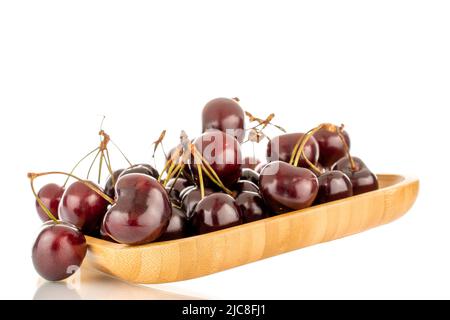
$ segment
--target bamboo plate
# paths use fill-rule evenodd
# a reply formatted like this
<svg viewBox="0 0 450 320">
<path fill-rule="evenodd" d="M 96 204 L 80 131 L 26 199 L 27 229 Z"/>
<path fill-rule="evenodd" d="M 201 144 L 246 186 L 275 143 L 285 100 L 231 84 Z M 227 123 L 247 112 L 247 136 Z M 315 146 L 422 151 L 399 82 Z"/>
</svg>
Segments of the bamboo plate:
<svg viewBox="0 0 450 320">
<path fill-rule="evenodd" d="M 380 190 L 375 191 L 330 203 L 293 212 L 203 235 L 171 241 L 153 243 L 140 246 L 130 246 L 108 242 L 97 238 L 87 237 L 89 248 L 88 260 L 92 266 L 106 273 L 127 281 L 150 284 L 171 282 L 196 278 L 308 246 L 337 239 L 364 231 L 374 227 L 388 223 L 404 215 L 412 206 L 417 198 L 419 187 L 419 180 L 396 175 L 379 175 Z"/>
</svg>

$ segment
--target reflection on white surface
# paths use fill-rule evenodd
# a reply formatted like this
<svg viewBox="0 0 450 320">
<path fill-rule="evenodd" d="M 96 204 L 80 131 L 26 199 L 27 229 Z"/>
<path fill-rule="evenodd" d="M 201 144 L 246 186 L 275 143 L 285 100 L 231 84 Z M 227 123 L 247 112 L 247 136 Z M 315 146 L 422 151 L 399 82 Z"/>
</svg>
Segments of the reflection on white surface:
<svg viewBox="0 0 450 320">
<path fill-rule="evenodd" d="M 152 288 L 147 286 L 128 283 L 108 276 L 98 271 L 88 268 L 82 268 L 78 273 L 66 281 L 60 282 L 48 282 L 42 279 L 39 280 L 38 286 L 33 299 L 38 300 L 94 300 L 98 299 L 111 300 L 131 299 L 136 300 L 194 300 L 200 298 L 196 297 Z"/>
</svg>

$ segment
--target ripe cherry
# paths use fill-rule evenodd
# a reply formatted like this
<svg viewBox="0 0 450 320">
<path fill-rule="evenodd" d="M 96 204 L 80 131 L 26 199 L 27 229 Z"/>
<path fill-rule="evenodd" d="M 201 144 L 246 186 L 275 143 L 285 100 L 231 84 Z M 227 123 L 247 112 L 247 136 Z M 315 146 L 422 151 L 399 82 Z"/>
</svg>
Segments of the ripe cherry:
<svg viewBox="0 0 450 320">
<path fill-rule="evenodd" d="M 336 171 L 337 170 L 341 171 L 348 176 L 352 184 L 353 188 L 353 195 L 356 195 L 376 190 L 379 188 L 378 180 L 375 174 L 372 173 L 367 167 L 362 160 L 356 157 L 350 157 L 352 158 L 354 165 L 353 169 L 351 163 L 350 158 L 346 157 L 339 160 L 333 167 Z"/>
<path fill-rule="evenodd" d="M 295 167 L 287 163 L 280 161 L 272 162 L 265 166 L 260 175 L 260 191 L 266 203 L 274 213 L 281 213 L 294 210 L 299 210 L 311 206 L 318 192 L 318 179 L 311 171 L 305 168 Z"/>
<path fill-rule="evenodd" d="M 256 166 L 254 170 L 259 174 L 260 174 L 262 170 L 267 164 L 268 163 L 263 162 L 265 163 L 261 163 Z"/>
<path fill-rule="evenodd" d="M 180 194 L 183 190 L 191 185 L 189 181 L 183 178 L 171 178 L 166 185 L 166 189 L 169 194 L 169 197 L 171 201 L 177 205 L 180 205 L 181 201 Z"/>
<path fill-rule="evenodd" d="M 258 220 L 263 219 L 269 216 L 268 212 L 269 212 L 262 197 L 259 193 L 247 191 L 244 191 L 238 195 L 236 199 L 236 204 L 240 207 L 242 214 L 244 222 L 250 222 Z"/>
<path fill-rule="evenodd" d="M 155 240 L 165 232 L 169 223 L 172 213 L 172 209 L 167 192 L 161 184 L 155 179 L 147 175 L 136 173 L 131 173 L 123 176 L 119 179 L 116 185 L 117 197 L 117 202 L 109 209 L 104 218 L 104 227 L 106 232 L 111 238 L 120 243 L 134 245 L 149 243 Z"/>
<path fill-rule="evenodd" d="M 202 114 L 203 132 L 213 129 L 216 129 L 232 135 L 241 143 L 243 142 L 245 135 L 245 117 L 244 112 L 237 101 L 233 99 L 223 98 L 218 98 L 212 100 L 205 105 Z"/>
<path fill-rule="evenodd" d="M 349 178 L 343 173 L 339 171 L 330 171 L 325 173 L 318 177 L 319 185 L 319 190 L 316 198 L 314 202 L 316 204 L 320 204 L 329 202 L 349 197 L 353 195 L 353 189 L 352 184 Z"/>
<path fill-rule="evenodd" d="M 345 157 L 347 153 L 347 148 L 344 143 L 342 139 L 344 138 L 349 149 L 350 147 L 350 140 L 349 136 L 347 132 L 342 130 L 342 138 L 337 131 L 333 131 L 326 128 L 321 128 L 313 135 L 317 142 L 319 146 L 319 163 L 326 168 L 330 168 L 334 163 L 343 157 Z"/>
<path fill-rule="evenodd" d="M 158 241 L 164 241 L 178 239 L 183 238 L 188 236 L 188 225 L 186 215 L 181 209 L 175 206 L 172 206 L 172 215 L 168 226 L 165 232 L 158 239 Z"/>
<path fill-rule="evenodd" d="M 292 154 L 296 145 L 301 138 L 304 137 L 304 133 L 292 133 L 278 136 L 270 140 L 267 147 L 267 161 L 270 162 L 277 161 L 281 161 L 289 163 L 291 159 Z M 316 140 L 312 136 L 307 142 L 304 148 L 304 154 L 312 164 L 317 165 L 319 157 L 319 146 Z M 299 166 L 309 168 L 308 164 L 302 155 L 300 159 Z"/>
<path fill-rule="evenodd" d="M 201 192 L 199 188 L 198 187 L 194 187 L 184 193 L 183 197 L 181 201 L 181 206 L 185 212 L 188 219 L 191 219 L 195 209 L 197 205 L 201 199 Z M 213 192 L 215 191 L 209 188 L 205 188 L 205 196 L 215 193 Z"/>
<path fill-rule="evenodd" d="M 47 207 L 57 220 L 59 216 L 58 213 L 58 209 L 60 201 L 64 192 L 64 187 L 58 185 L 53 183 L 45 185 L 38 191 L 38 196 L 46 207 Z M 37 212 L 42 221 L 46 221 L 51 220 L 39 204 L 37 200 L 35 202 Z"/>
<path fill-rule="evenodd" d="M 32 249 L 32 258 L 35 269 L 45 279 L 51 281 L 59 281 L 67 278 L 73 274 L 81 265 L 86 254 L 87 250 L 87 246 L 85 237 L 78 229 L 71 225 L 64 223 L 57 223 L 50 221 L 44 225 L 35 242 Z"/>
<path fill-rule="evenodd" d="M 259 173 L 251 169 L 249 169 L 245 168 L 247 169 L 242 169 L 240 180 L 245 180 L 250 181 L 256 184 L 257 186 L 259 183 Z"/>
<path fill-rule="evenodd" d="M 211 166 L 222 182 L 227 187 L 231 187 L 238 181 L 241 175 L 242 165 L 241 153 L 240 146 L 237 140 L 228 134 L 215 130 L 217 131 L 210 131 L 195 139 L 194 145 L 202 156 Z M 191 168 L 195 176 L 198 178 L 198 169 L 196 165 L 191 164 Z M 208 185 L 213 185 L 206 176 L 204 182 Z"/>
<path fill-rule="evenodd" d="M 246 180 L 240 180 L 242 181 L 238 181 L 235 186 L 234 189 L 239 194 L 245 191 L 249 191 L 259 193 L 259 189 L 257 185 L 254 183 L 250 181 Z"/>
<path fill-rule="evenodd" d="M 158 179 L 159 175 L 158 171 L 152 166 L 148 164 L 137 164 L 126 169 L 120 174 L 119 178 L 125 175 L 133 173 L 138 173 L 150 176 L 156 179 Z"/>
<path fill-rule="evenodd" d="M 105 190 L 104 188 L 105 194 L 107 194 L 110 198 L 114 199 L 115 197 L 115 185 L 118 180 L 119 177 L 125 169 L 121 169 L 114 171 L 112 176 L 109 177 L 105 185 Z"/>
<path fill-rule="evenodd" d="M 62 197 L 59 209 L 59 215 L 61 220 L 74 225 L 80 229 L 84 234 L 93 234 L 98 233 L 103 218 L 106 212 L 109 203 L 101 196 L 91 188 L 81 181 L 76 181 L 69 186 Z M 99 190 L 102 191 L 100 187 L 91 182 L 87 182 Z"/>
<path fill-rule="evenodd" d="M 344 156 L 335 163 L 332 165 L 331 170 L 336 170 L 340 171 L 349 170 L 351 169 L 351 163 L 348 157 Z M 365 164 L 360 158 L 356 157 L 352 157 L 353 161 L 355 165 L 355 170 L 361 170 L 367 168 Z"/>
<path fill-rule="evenodd" d="M 242 224 L 243 222 L 241 210 L 232 197 L 223 193 L 214 193 L 206 197 L 197 204 L 192 221 L 192 225 L 197 234 L 203 234 Z"/>
</svg>

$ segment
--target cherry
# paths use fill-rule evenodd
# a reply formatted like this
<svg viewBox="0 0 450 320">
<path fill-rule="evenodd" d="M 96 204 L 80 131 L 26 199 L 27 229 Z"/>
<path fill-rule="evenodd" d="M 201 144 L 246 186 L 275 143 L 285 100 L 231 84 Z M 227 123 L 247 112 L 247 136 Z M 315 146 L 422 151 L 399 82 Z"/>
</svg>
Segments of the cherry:
<svg viewBox="0 0 450 320">
<path fill-rule="evenodd" d="M 188 219 L 191 219 L 195 209 L 197 205 L 201 199 L 201 192 L 199 188 L 198 187 L 194 187 L 186 192 L 183 196 L 183 197 L 181 201 L 181 205 L 185 212 Z M 205 194 L 206 196 L 214 193 L 214 191 L 213 190 L 209 188 L 205 188 Z"/>
<path fill-rule="evenodd" d="M 250 169 L 255 170 L 256 166 L 260 164 L 261 162 L 260 160 L 254 157 L 245 157 L 243 160 L 242 168 L 245 169 Z"/>
<path fill-rule="evenodd" d="M 240 207 L 243 217 L 244 222 L 250 222 L 262 219 L 268 217 L 268 210 L 262 197 L 259 193 L 247 191 L 244 191 L 238 195 L 236 199 L 236 204 Z"/>
<path fill-rule="evenodd" d="M 130 173 L 120 177 L 116 185 L 117 197 L 117 202 L 109 209 L 104 218 L 104 227 L 106 232 L 111 238 L 120 243 L 133 245 L 149 243 L 155 240 L 165 232 L 169 223 L 172 213 L 172 209 L 168 195 L 163 186 L 155 179 L 147 175 L 136 173 Z"/>
<path fill-rule="evenodd" d="M 87 246 L 85 237 L 80 231 L 73 226 L 65 223 L 57 223 L 50 221 L 44 225 L 35 242 L 32 249 L 32 258 L 35 269 L 45 279 L 51 281 L 59 281 L 69 277 L 79 268 L 87 252 Z"/>
<path fill-rule="evenodd" d="M 190 185 L 192 186 L 189 186 L 182 190 L 179 195 L 180 202 L 181 204 L 181 202 L 187 193 L 196 188 L 196 186 L 194 185 Z"/>
<path fill-rule="evenodd" d="M 330 171 L 325 173 L 318 177 L 319 185 L 319 190 L 316 198 L 314 202 L 316 204 L 320 204 L 329 202 L 349 197 L 353 195 L 353 189 L 352 184 L 349 178 L 343 173 L 339 171 Z"/>
<path fill-rule="evenodd" d="M 120 169 L 113 172 L 112 176 L 109 177 L 105 185 L 104 191 L 110 198 L 114 199 L 115 197 L 115 185 L 118 180 L 119 177 L 125 169 Z"/>
<path fill-rule="evenodd" d="M 57 220 L 58 218 L 58 209 L 61 198 L 64 192 L 64 187 L 58 185 L 53 183 L 49 183 L 51 184 L 44 185 L 39 191 L 37 195 L 43 203 L 50 211 Z M 42 208 L 36 199 L 35 206 L 36 204 L 36 209 L 42 221 L 49 221 L 50 219 L 46 212 Z"/>
<path fill-rule="evenodd" d="M 257 186 L 259 183 L 259 173 L 258 173 L 255 171 L 254 170 L 245 168 L 246 169 L 242 169 L 240 180 L 245 180 L 250 181 L 256 184 Z"/>
<path fill-rule="evenodd" d="M 351 163 L 348 157 L 346 156 L 337 161 L 333 166 L 332 164 L 331 170 L 339 170 L 337 171 L 351 170 Z M 356 157 L 352 157 L 353 161 L 355 165 L 355 170 L 361 170 L 367 168 L 365 164 L 360 158 Z"/>
<path fill-rule="evenodd" d="M 158 239 L 158 241 L 164 241 L 178 239 L 183 238 L 188 236 L 188 225 L 186 215 L 181 209 L 175 206 L 172 206 L 172 215 L 168 226 L 165 232 Z"/>
<path fill-rule="evenodd" d="M 257 185 L 254 183 L 250 181 L 246 180 L 242 180 L 237 182 L 234 189 L 236 190 L 238 194 L 243 192 L 245 191 L 249 191 L 259 193 L 259 189 Z"/>
<path fill-rule="evenodd" d="M 237 101 L 233 99 L 223 98 L 218 98 L 212 100 L 205 105 L 202 113 L 203 133 L 211 129 L 216 129 L 232 135 L 241 143 L 243 142 L 245 135 L 245 117 L 244 112 Z"/>
<path fill-rule="evenodd" d="M 254 170 L 259 174 L 260 174 L 262 170 L 267 164 L 268 163 L 261 163 L 257 165 Z"/>
<path fill-rule="evenodd" d="M 223 193 L 215 193 L 207 196 L 197 204 L 192 220 L 192 225 L 197 234 L 203 234 L 242 224 L 243 223 L 242 214 L 240 209 L 233 197 Z"/>
<path fill-rule="evenodd" d="M 237 140 L 228 134 L 215 130 L 217 131 L 210 131 L 195 139 L 194 145 L 204 159 L 209 164 L 226 187 L 231 187 L 238 181 L 241 175 L 242 165 L 240 146 Z M 198 168 L 194 163 L 191 168 L 198 180 Z M 208 185 L 212 185 L 211 181 L 205 177 L 205 183 Z"/>
<path fill-rule="evenodd" d="M 260 191 L 266 203 L 274 213 L 281 213 L 293 210 L 299 210 L 311 206 L 318 192 L 318 180 L 314 173 L 305 168 L 297 167 L 281 161 L 276 161 L 268 164 L 262 171 L 260 177 Z"/>
<path fill-rule="evenodd" d="M 295 147 L 298 142 L 305 135 L 302 133 L 292 133 L 278 136 L 269 141 L 267 148 L 267 161 L 270 162 L 277 161 L 281 161 L 289 163 L 293 152 Z M 319 146 L 316 140 L 312 136 L 307 142 L 303 150 L 305 155 L 312 164 L 317 165 L 319 157 Z M 300 159 L 299 166 L 304 167 L 309 167 L 303 156 Z"/>
<path fill-rule="evenodd" d="M 91 188 L 81 181 L 76 181 L 69 186 L 62 197 L 59 209 L 59 217 L 65 222 L 73 224 L 86 234 L 94 234 L 99 231 L 101 222 L 109 204 L 106 200 Z M 100 187 L 97 187 L 93 182 L 87 182 L 99 190 L 102 191 Z"/>
<path fill-rule="evenodd" d="M 132 173 L 138 173 L 142 174 L 147 175 L 156 179 L 158 179 L 159 175 L 158 171 L 150 165 L 148 164 L 137 164 L 126 169 L 120 174 L 119 178 Z"/>
<path fill-rule="evenodd" d="M 342 134 L 342 138 L 337 130 L 329 130 L 328 128 L 324 127 L 315 132 L 313 136 L 316 139 L 319 146 L 319 163 L 326 168 L 330 168 L 334 163 L 343 157 L 347 155 L 347 147 L 349 148 L 350 148 L 350 139 L 348 134 L 345 130 L 340 131 Z M 346 147 L 342 139 L 344 139 L 347 145 Z"/>
<path fill-rule="evenodd" d="M 166 185 L 166 189 L 169 194 L 169 199 L 170 197 L 171 201 L 177 205 L 180 205 L 181 200 L 180 195 L 181 191 L 182 191 L 188 187 L 192 184 L 187 180 L 183 178 L 171 178 Z"/>
<path fill-rule="evenodd" d="M 108 235 L 106 231 L 103 223 L 102 222 L 99 233 L 101 239 L 112 242 L 117 242 L 115 241 Z"/>
</svg>

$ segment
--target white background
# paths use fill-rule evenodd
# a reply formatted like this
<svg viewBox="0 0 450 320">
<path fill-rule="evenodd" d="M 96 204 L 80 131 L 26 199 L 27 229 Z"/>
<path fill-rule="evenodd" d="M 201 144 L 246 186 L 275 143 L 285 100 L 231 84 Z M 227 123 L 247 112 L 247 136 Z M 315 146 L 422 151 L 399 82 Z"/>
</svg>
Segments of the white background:
<svg viewBox="0 0 450 320">
<path fill-rule="evenodd" d="M 450 241 L 448 117 L 446 113 L 450 103 L 450 5 L 447 1 L 154 1 L 0 1 L 0 131 L 2 172 L 0 185 L 2 226 L 1 231 L 0 298 L 59 298 L 64 297 L 93 298 L 188 297 L 233 299 L 359 298 L 450 298 Z M 71 292 L 56 284 L 45 284 L 36 294 L 40 281 L 31 264 L 31 246 L 40 227 L 26 175 L 28 171 L 67 170 L 82 156 L 98 144 L 97 133 L 102 114 L 107 116 L 104 127 L 134 162 L 151 161 L 151 143 L 164 128 L 169 130 L 166 147 L 176 143 L 180 129 L 184 129 L 193 137 L 199 134 L 201 109 L 208 100 L 219 96 L 240 97 L 242 106 L 262 117 L 274 111 L 277 115 L 275 122 L 292 131 L 305 131 L 321 122 L 345 123 L 352 138 L 354 154 L 362 157 L 375 172 L 412 174 L 422 179 L 419 200 L 409 214 L 392 224 L 341 240 L 304 249 L 196 280 L 144 288 L 97 276 L 97 284 L 84 280 L 80 293 Z M 116 155 L 113 162 L 125 165 Z M 53 177 L 55 182 L 62 183 L 63 177 Z"/>
</svg>

